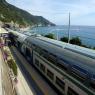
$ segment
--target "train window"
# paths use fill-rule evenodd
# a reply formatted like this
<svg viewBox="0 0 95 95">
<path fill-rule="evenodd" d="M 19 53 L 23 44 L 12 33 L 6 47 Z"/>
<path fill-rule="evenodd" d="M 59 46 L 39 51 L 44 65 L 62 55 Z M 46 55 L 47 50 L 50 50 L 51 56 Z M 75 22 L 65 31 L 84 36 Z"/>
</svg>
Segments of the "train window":
<svg viewBox="0 0 95 95">
<path fill-rule="evenodd" d="M 32 43 L 30 41 L 30 46 L 32 49 Z"/>
<path fill-rule="evenodd" d="M 40 63 L 40 68 L 44 73 L 45 71 L 45 66 L 44 65 Z"/>
<path fill-rule="evenodd" d="M 27 42 L 28 47 L 29 46 L 29 42 Z"/>
<path fill-rule="evenodd" d="M 72 70 L 72 72 L 73 76 L 81 81 L 85 81 L 85 80 L 87 77 L 87 72 L 83 69 L 75 65 L 73 65 Z"/>
<path fill-rule="evenodd" d="M 31 58 L 31 53 L 29 49 L 27 47 L 26 49 L 26 55 Z"/>
<path fill-rule="evenodd" d="M 35 65 L 39 67 L 39 60 L 35 59 Z"/>
<path fill-rule="evenodd" d="M 26 45 L 28 42 L 28 40 L 26 40 Z"/>
<path fill-rule="evenodd" d="M 65 59 L 63 60 L 62 58 L 58 58 L 58 60 L 59 62 L 65 64 L 63 65 L 67 66 L 69 65 L 69 61 L 68 63 Z"/>
<path fill-rule="evenodd" d="M 62 80 L 57 77 L 56 78 L 56 83 L 63 91 L 65 88 L 65 84 Z"/>
<path fill-rule="evenodd" d="M 28 44 L 30 48 L 31 46 L 30 41 Z"/>
<path fill-rule="evenodd" d="M 68 64 L 67 64 L 62 60 L 58 60 L 57 65 L 60 69 L 67 71 L 67 68 Z"/>
<path fill-rule="evenodd" d="M 68 87 L 68 90 L 67 95 L 80 95 L 72 89 L 73 88 Z"/>
<path fill-rule="evenodd" d="M 93 79 L 95 82 L 95 75 L 93 75 Z"/>
<path fill-rule="evenodd" d="M 93 75 L 91 79 L 91 84 L 90 82 L 91 89 L 92 87 L 95 91 L 95 75 Z"/>
<path fill-rule="evenodd" d="M 36 47 L 36 45 L 34 44 L 32 44 L 32 48 L 35 49 Z"/>
<path fill-rule="evenodd" d="M 48 77 L 52 80 L 54 79 L 54 75 L 51 71 L 47 69 L 47 73 Z"/>
<path fill-rule="evenodd" d="M 42 49 L 42 53 L 41 51 L 42 54 L 41 55 L 45 58 L 47 59 L 48 53 L 46 50 Z"/>
<path fill-rule="evenodd" d="M 72 72 L 72 76 L 78 80 L 82 82 L 85 82 L 86 78 L 85 76 L 81 75 L 76 72 Z"/>
<path fill-rule="evenodd" d="M 62 64 L 61 63 L 57 63 L 57 66 L 61 69 L 67 71 L 67 67 L 66 67 Z"/>
<path fill-rule="evenodd" d="M 35 49 L 38 54 L 41 54 L 41 48 L 37 47 Z"/>
<path fill-rule="evenodd" d="M 90 85 L 91 88 L 95 90 L 95 83 L 93 82 L 91 82 Z"/>
<path fill-rule="evenodd" d="M 48 56 L 48 61 L 49 61 L 54 64 L 57 64 L 56 59 L 56 55 L 55 55 L 51 53 L 49 53 Z"/>
<path fill-rule="evenodd" d="M 47 56 L 47 52 L 39 47 L 37 46 L 36 45 L 35 50 L 36 52 L 42 56 L 46 58 Z"/>
<path fill-rule="evenodd" d="M 73 69 L 74 69 L 80 72 L 81 73 L 86 75 L 87 73 L 87 71 L 79 67 L 80 66 L 73 65 Z"/>
</svg>

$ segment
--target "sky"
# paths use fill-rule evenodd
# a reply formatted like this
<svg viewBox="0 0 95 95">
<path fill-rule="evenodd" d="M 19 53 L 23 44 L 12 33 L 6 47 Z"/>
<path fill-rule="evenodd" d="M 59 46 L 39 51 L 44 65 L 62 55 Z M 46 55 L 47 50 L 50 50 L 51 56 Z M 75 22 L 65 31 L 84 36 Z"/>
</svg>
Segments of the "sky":
<svg viewBox="0 0 95 95">
<path fill-rule="evenodd" d="M 54 23 L 58 25 L 67 25 L 68 23 L 68 18 L 69 16 L 68 15 L 70 11 L 71 17 L 71 25 L 86 25 L 95 26 L 95 0 L 6 0 L 10 3 L 20 8 L 25 10 L 34 15 L 42 16 Z"/>
</svg>

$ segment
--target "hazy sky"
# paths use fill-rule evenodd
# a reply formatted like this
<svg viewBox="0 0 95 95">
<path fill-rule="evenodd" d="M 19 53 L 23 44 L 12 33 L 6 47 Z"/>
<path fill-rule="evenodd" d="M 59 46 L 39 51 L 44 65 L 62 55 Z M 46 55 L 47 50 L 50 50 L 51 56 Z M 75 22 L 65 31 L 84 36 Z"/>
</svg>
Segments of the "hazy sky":
<svg viewBox="0 0 95 95">
<path fill-rule="evenodd" d="M 10 3 L 18 7 L 28 11 L 30 13 L 34 15 L 39 15 L 44 17 L 53 22 L 57 24 L 64 25 L 64 24 L 68 24 L 68 15 L 69 11 L 71 14 L 71 24 L 74 25 L 95 25 L 95 0 L 6 0 Z"/>
</svg>

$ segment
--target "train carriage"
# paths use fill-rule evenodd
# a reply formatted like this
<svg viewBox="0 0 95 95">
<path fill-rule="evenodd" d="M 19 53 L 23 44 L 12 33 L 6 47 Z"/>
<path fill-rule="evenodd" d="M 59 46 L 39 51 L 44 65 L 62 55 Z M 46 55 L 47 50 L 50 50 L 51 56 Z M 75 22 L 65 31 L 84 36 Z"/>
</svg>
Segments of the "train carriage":
<svg viewBox="0 0 95 95">
<path fill-rule="evenodd" d="M 25 55 L 29 62 L 35 66 L 52 84 L 61 92 L 66 95 L 94 95 L 95 93 L 95 52 L 94 50 L 86 49 L 82 47 L 77 46 L 65 43 L 51 39 L 40 36 L 34 35 L 30 36 L 29 38 L 27 35 L 23 41 L 19 41 L 21 40 L 21 36 L 20 34 L 17 40 L 22 44 L 21 47 L 21 52 Z"/>
</svg>

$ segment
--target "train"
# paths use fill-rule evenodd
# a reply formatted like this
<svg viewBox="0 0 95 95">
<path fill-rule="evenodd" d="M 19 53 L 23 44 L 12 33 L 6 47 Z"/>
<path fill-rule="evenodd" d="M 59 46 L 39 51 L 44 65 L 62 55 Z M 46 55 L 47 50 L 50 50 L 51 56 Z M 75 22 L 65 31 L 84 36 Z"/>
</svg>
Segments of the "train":
<svg viewBox="0 0 95 95">
<path fill-rule="evenodd" d="M 47 38 L 40 35 L 35 34 L 35 33 L 30 35 L 26 35 L 27 33 L 26 34 L 14 31 L 9 30 L 9 38 L 12 42 L 14 46 L 16 46 L 29 62 L 31 64 L 35 66 L 39 71 L 41 73 L 64 95 L 95 95 L 95 50 L 93 50 L 86 48 L 59 41 L 52 39 Z"/>
</svg>

